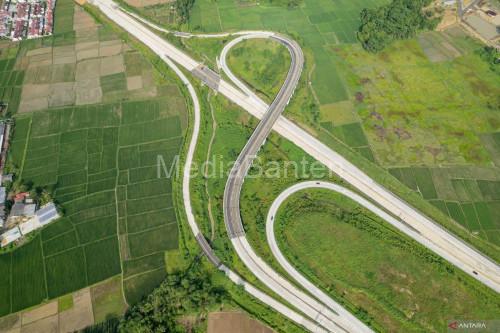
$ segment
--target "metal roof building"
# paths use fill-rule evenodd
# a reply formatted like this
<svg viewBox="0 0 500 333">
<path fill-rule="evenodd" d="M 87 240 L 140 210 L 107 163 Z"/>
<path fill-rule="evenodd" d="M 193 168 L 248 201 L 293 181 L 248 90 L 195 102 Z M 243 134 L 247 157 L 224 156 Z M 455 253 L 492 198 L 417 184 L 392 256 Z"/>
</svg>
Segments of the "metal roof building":
<svg viewBox="0 0 500 333">
<path fill-rule="evenodd" d="M 0 236 L 1 242 L 1 247 L 3 247 L 17 240 L 22 237 L 22 235 L 19 228 L 16 226 L 15 228 L 11 229 L 4 233 Z"/>
<path fill-rule="evenodd" d="M 37 217 L 41 226 L 43 226 L 47 224 L 60 217 L 58 213 L 57 212 L 55 205 L 51 202 L 52 203 L 47 204 L 39 209 L 35 214 Z"/>
</svg>

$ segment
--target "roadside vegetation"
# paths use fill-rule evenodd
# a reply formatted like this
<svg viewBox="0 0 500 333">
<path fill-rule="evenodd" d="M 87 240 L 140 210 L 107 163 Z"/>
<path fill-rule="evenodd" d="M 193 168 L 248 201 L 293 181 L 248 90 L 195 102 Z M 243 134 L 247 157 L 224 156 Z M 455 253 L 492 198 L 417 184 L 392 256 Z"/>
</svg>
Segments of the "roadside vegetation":
<svg viewBox="0 0 500 333">
<path fill-rule="evenodd" d="M 207 162 L 208 167 L 207 172 L 195 173 L 196 177 L 191 178 L 192 185 L 191 190 L 193 213 L 200 228 L 220 259 L 246 280 L 265 292 L 278 298 L 273 291 L 265 287 L 242 263 L 233 249 L 231 242 L 227 236 L 223 215 L 223 195 L 228 173 L 231 166 L 231 162 L 235 160 L 248 139 L 257 123 L 256 119 L 241 110 L 236 106 L 220 96 L 209 95 L 204 87 L 199 94 L 203 109 L 201 123 L 201 130 L 194 161 L 199 166 Z M 222 277 L 226 282 L 226 286 L 233 300 L 242 308 L 277 331 L 286 332 L 302 332 L 303 329 L 271 309 L 262 306 L 239 287 Z M 285 305 L 287 300 L 281 300 Z M 190 229 L 185 231 L 190 234 Z M 211 223 L 212 218 L 215 223 Z"/>
<path fill-rule="evenodd" d="M 228 65 L 235 75 L 239 78 L 257 93 L 262 98 L 267 102 L 271 103 L 279 91 L 287 75 L 290 64 L 290 56 L 286 48 L 276 41 L 265 39 L 252 39 L 242 42 L 234 47 L 230 52 L 227 59 Z"/>
<path fill-rule="evenodd" d="M 426 197 L 429 185 L 420 185 L 424 182 L 432 182 L 434 178 L 428 173 L 428 169 L 414 171 L 419 183 L 418 187 L 410 187 L 418 194 L 416 196 L 382 169 L 368 162 L 368 160 L 378 163 L 376 155 L 372 154 L 372 142 L 366 135 L 366 129 L 361 125 L 356 111 L 367 105 L 368 94 L 358 90 L 360 79 L 352 75 L 352 69 L 348 66 L 361 67 L 369 72 L 369 68 L 372 64 L 366 65 L 366 61 L 361 60 L 367 55 L 357 46 L 346 45 L 344 46 L 331 47 L 335 54 L 334 61 L 338 67 L 337 71 L 347 76 L 344 83 L 348 86 L 353 100 L 327 105 L 323 104 L 319 107 L 314 107 L 315 101 L 310 102 L 312 109 L 320 112 L 319 117 L 313 117 L 309 108 L 299 107 L 295 109 L 301 103 L 311 97 L 305 84 L 300 87 L 286 112 L 292 113 L 296 119 L 309 119 L 302 124 L 312 125 L 309 129 L 317 135 L 326 143 L 347 156 L 351 160 L 361 165 L 373 175 L 377 174 L 378 180 L 385 184 L 390 184 L 390 188 L 406 198 L 410 198 L 411 202 L 421 209 L 425 210 L 429 215 L 445 224 L 451 229 L 472 241 L 475 245 L 481 248 L 491 255 L 496 255 L 496 249 L 465 232 L 443 216 L 450 214 L 445 206 L 444 214 L 437 209 L 423 202 L 420 196 L 424 193 Z M 254 246 L 267 262 L 272 262 L 265 244 L 265 237 L 262 232 L 266 207 L 279 192 L 287 184 L 287 180 L 282 180 L 279 185 L 275 184 L 268 180 L 264 182 L 246 182 L 244 192 L 244 198 L 242 203 L 244 224 L 253 247 Z M 454 33 L 443 37 L 439 34 L 425 37 L 425 40 L 438 41 L 451 39 L 454 46 L 469 57 L 477 61 L 477 56 L 471 55 L 471 51 L 475 49 L 475 44 Z M 401 59 L 408 56 L 404 52 L 415 52 L 414 46 L 415 40 L 398 42 L 391 46 L 384 52 L 378 55 L 382 60 L 378 62 L 383 66 L 387 66 L 388 60 L 393 58 L 393 53 L 402 52 Z M 422 70 L 428 66 L 459 67 L 458 63 L 463 60 L 458 59 L 450 64 L 438 64 L 428 60 L 427 56 L 424 52 L 422 58 L 415 60 L 409 68 L 416 70 Z M 222 46 L 210 41 L 189 41 L 189 45 L 199 52 L 201 48 L 209 50 L 210 58 L 215 57 Z M 276 149 L 275 155 L 269 159 L 274 159 L 280 163 L 284 162 L 292 154 L 290 150 L 281 151 Z M 356 51 L 355 55 L 359 55 L 359 59 L 351 64 L 350 60 L 344 56 L 344 50 L 352 47 Z M 281 145 L 278 139 L 271 137 L 264 150 L 275 150 L 269 146 L 271 141 L 275 147 Z M 487 205 L 479 216 L 487 216 L 490 211 Z M 361 308 L 359 315 L 369 321 L 370 319 Z M 246 80 L 253 73 L 242 73 L 240 77 Z M 331 127 L 327 127 L 327 121 L 320 123 L 325 116 L 331 121 Z M 405 314 L 398 314 L 398 320 L 408 320 Z M 347 150 L 346 145 L 359 153 L 366 158 Z M 491 76 L 487 71 L 484 80 L 489 82 Z M 457 174 L 455 170 L 446 170 L 450 175 Z M 487 171 L 483 169 L 482 177 L 491 178 L 486 176 Z M 386 89 L 397 89 L 392 85 L 387 85 Z M 387 80 L 387 76 L 379 76 L 380 80 Z M 402 70 L 404 66 L 396 66 L 396 70 Z M 397 172 L 390 172 L 401 180 Z M 326 135 L 323 126 L 331 132 Z M 372 75 L 376 76 L 380 73 L 376 71 Z M 469 216 L 475 219 L 476 213 Z M 406 150 L 407 153 L 412 153 L 412 150 Z M 451 62 L 455 58 L 450 56 Z M 406 186 L 409 182 L 403 181 Z M 451 216 L 456 219 L 456 214 Z M 459 275 L 465 276 L 460 271 Z M 313 88 L 315 80 L 313 76 Z M 422 83 L 422 87 L 428 83 Z M 473 280 L 471 284 L 477 284 Z M 408 49 L 408 45 L 413 46 Z M 460 168 L 465 172 L 465 168 Z M 417 49 L 421 46 L 416 45 Z M 410 164 L 415 162 L 411 160 Z M 451 203 L 447 204 L 452 207 Z M 481 67 L 481 71 L 485 68 Z"/>
<path fill-rule="evenodd" d="M 381 6 L 375 9 L 363 9 L 361 12 L 361 23 L 358 34 L 358 38 L 363 46 L 364 49 L 371 52 L 378 52 L 382 50 L 395 40 L 406 39 L 414 37 L 416 33 L 422 30 L 431 30 L 435 28 L 441 19 L 434 17 L 434 13 L 430 10 L 424 8 L 431 4 L 433 0 L 393 0 L 390 4 Z"/>
<path fill-rule="evenodd" d="M 494 319 L 500 308 L 496 293 L 477 282 L 436 255 L 401 234 L 373 214 L 342 195 L 324 190 L 308 190 L 294 195 L 280 208 L 276 223 L 276 234 L 282 250 L 293 264 L 313 281 L 359 317 L 378 331 L 431 332 L 442 332 L 451 318 L 465 318 Z"/>
<path fill-rule="evenodd" d="M 294 221 L 276 228 L 276 234 L 281 243 L 281 247 L 297 268 L 368 324 L 378 331 L 385 331 L 387 327 L 395 331 L 442 331 L 448 317 L 479 314 L 485 314 L 491 319 L 499 308 L 495 294 L 439 257 L 397 231 L 386 223 L 342 196 L 325 192 L 321 196 L 306 192 L 285 205 L 280 211 L 284 218 L 278 221 Z M 250 173 L 262 168 L 267 178 L 250 178 L 245 181 L 241 203 L 242 217 L 248 239 L 258 254 L 279 272 L 285 274 L 269 251 L 265 233 L 265 220 L 268 209 L 280 192 L 298 181 L 310 179 L 307 175 L 295 178 L 289 168 L 289 176 L 275 177 L 277 170 L 282 170 L 293 161 L 299 162 L 305 154 L 286 141 L 274 135 L 268 139 Z M 330 221 L 351 225 L 354 231 L 341 227 L 332 230 L 328 229 Z M 333 181 L 350 187 L 337 178 L 324 175 L 318 179 Z M 478 304 L 474 310 L 460 301 L 467 298 L 466 304 Z M 430 280 L 432 284 L 429 293 L 420 291 L 427 286 Z M 443 298 L 447 306 L 442 306 Z"/>
</svg>

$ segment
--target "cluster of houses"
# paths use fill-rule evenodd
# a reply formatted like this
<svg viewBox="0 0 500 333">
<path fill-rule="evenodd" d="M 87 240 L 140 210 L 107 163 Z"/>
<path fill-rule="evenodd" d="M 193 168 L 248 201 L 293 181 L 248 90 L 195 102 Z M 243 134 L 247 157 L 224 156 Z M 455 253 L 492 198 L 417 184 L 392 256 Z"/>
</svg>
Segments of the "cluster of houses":
<svg viewBox="0 0 500 333">
<path fill-rule="evenodd" d="M 15 196 L 13 205 L 4 226 L 5 231 L 0 236 L 0 246 L 4 247 L 19 240 L 30 233 L 47 225 L 60 217 L 58 213 L 55 205 L 51 202 L 43 206 L 39 207 L 35 201 L 29 197 L 29 193 L 20 193 Z"/>
<path fill-rule="evenodd" d="M 59 215 L 55 206 L 52 202 L 46 204 L 40 207 L 30 196 L 28 192 L 17 193 L 13 198 L 13 204 L 7 217 L 6 203 L 8 199 L 7 189 L 4 185 L 9 182 L 12 183 L 13 178 L 11 174 L 3 175 L 4 171 L 8 147 L 9 147 L 9 136 L 11 125 L 9 122 L 1 122 L 0 125 L 0 189 L 0 230 L 2 230 L 0 236 L 0 247 L 4 247 L 12 243 L 20 240 L 25 236 L 59 218 Z"/>
<path fill-rule="evenodd" d="M 55 0 L 5 0 L 0 11 L 0 37 L 4 37 L 9 38 L 15 41 L 28 38 L 29 39 L 52 34 L 54 18 L 54 14 Z"/>
</svg>

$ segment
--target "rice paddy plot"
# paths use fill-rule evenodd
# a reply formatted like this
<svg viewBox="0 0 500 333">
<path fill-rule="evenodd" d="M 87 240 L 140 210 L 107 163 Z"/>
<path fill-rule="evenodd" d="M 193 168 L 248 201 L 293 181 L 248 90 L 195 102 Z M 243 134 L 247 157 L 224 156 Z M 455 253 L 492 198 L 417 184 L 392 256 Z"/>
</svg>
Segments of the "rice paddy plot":
<svg viewBox="0 0 500 333">
<path fill-rule="evenodd" d="M 130 304 L 134 304 L 138 302 L 146 295 L 150 293 L 165 279 L 167 275 L 165 267 L 159 267 L 159 268 L 136 275 L 123 280 L 124 287 L 124 291 L 127 298 L 127 302 Z"/>
<path fill-rule="evenodd" d="M 73 25 L 74 7 L 75 5 L 73 1 L 69 0 L 59 0 L 56 2 L 56 6 L 55 10 L 57 14 L 54 20 L 54 33 L 57 34 L 69 32 L 73 32 Z"/>
<path fill-rule="evenodd" d="M 87 273 L 85 269 L 85 259 L 83 249 L 79 247 L 69 249 L 59 254 L 45 258 L 46 273 L 47 277 L 48 295 L 49 298 L 54 298 L 82 288 L 88 285 L 87 280 Z"/>
<path fill-rule="evenodd" d="M 189 24 L 190 30 L 195 31 L 214 32 L 244 30 L 269 30 L 297 35 L 302 46 L 312 50 L 315 66 L 312 79 L 312 85 L 321 103 L 326 104 L 342 101 L 348 98 L 347 90 L 344 85 L 342 75 L 337 72 L 336 67 L 331 59 L 333 55 L 328 46 L 332 44 L 347 43 L 356 43 L 355 33 L 358 29 L 360 12 L 364 8 L 371 8 L 386 2 L 385 0 L 346 2 L 337 0 L 333 1 L 320 1 L 306 0 L 297 8 L 288 8 L 267 3 L 250 2 L 243 6 L 232 0 L 225 0 L 215 3 L 208 0 L 202 0 L 195 3 Z"/>
<path fill-rule="evenodd" d="M 185 117 L 182 107 L 174 117 L 171 110 L 162 108 L 169 103 L 167 97 L 140 102 L 128 103 L 115 103 L 92 106 L 71 107 L 37 112 L 17 117 L 13 141 L 14 153 L 10 155 L 11 161 L 23 171 L 18 176 L 25 181 L 33 181 L 36 186 L 55 188 L 55 200 L 60 203 L 65 217 L 43 229 L 40 236 L 10 253 L 0 256 L 0 263 L 15 279 L 0 279 L 0 298 L 9 300 L 0 310 L 2 315 L 36 304 L 47 298 L 54 298 L 121 273 L 120 248 L 117 232 L 118 219 L 126 220 L 129 212 L 116 202 L 125 203 L 128 195 L 132 201 L 150 202 L 146 216 L 152 217 L 146 223 L 137 216 L 130 216 L 131 229 L 134 233 L 129 241 L 131 249 L 127 251 L 137 256 L 152 254 L 163 255 L 164 250 L 177 248 L 177 225 L 171 199 L 171 179 L 157 179 L 152 172 L 141 173 L 142 169 L 154 170 L 158 153 L 174 156 L 179 149 L 183 131 L 181 117 Z M 118 186 L 119 166 L 118 155 L 120 138 L 132 135 L 122 129 L 131 126 L 156 126 L 156 132 L 136 142 L 126 139 L 137 152 L 137 169 L 127 169 L 119 171 L 133 174 L 130 185 L 127 178 L 122 187 Z M 154 284 L 158 275 L 151 275 L 153 282 L 145 276 L 135 282 L 139 289 L 134 295 L 143 290 L 139 283 Z M 164 264 L 156 260 L 154 270 L 165 269 Z M 145 117 L 132 117 L 132 111 L 144 113 Z M 114 190 L 118 187 L 119 191 L 121 198 L 117 198 Z M 142 244 L 150 244 L 145 249 L 138 249 Z M 127 117 L 122 117 L 123 110 L 127 110 Z M 10 304 L 11 294 L 15 296 Z M 134 267 L 134 262 L 126 267 Z M 149 161 L 148 156 L 155 159 Z"/>
<path fill-rule="evenodd" d="M 491 173 L 489 168 L 477 168 L 473 169 L 464 167 L 446 168 L 423 168 L 392 168 L 389 172 L 407 186 L 420 194 L 439 209 L 473 233 L 495 244 L 500 244 L 496 235 L 500 229 L 500 221 L 498 214 L 500 199 L 498 191 L 500 178 L 496 172 Z"/>
<path fill-rule="evenodd" d="M 11 253 L 4 254 L 1 256 L 11 256 L 11 280 L 8 285 L 4 285 L 1 289 L 10 289 L 11 297 L 11 305 L 10 312 L 15 312 L 40 302 L 47 298 L 48 294 L 44 272 L 44 261 L 43 261 L 40 237 L 36 236 L 32 241 Z"/>
<path fill-rule="evenodd" d="M 21 98 L 22 85 L 25 77 L 25 73 L 23 70 L 15 68 L 16 61 L 16 57 L 18 53 L 19 46 L 10 45 L 5 48 L 0 48 L 0 100 L 4 103 L 8 104 L 8 112 L 14 113 L 17 111 Z"/>
</svg>

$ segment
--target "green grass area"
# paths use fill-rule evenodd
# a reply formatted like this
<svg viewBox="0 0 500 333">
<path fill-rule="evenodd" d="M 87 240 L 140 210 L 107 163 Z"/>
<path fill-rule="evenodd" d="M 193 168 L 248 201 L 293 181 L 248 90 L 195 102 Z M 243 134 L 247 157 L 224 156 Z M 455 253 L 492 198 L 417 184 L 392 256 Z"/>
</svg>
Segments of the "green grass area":
<svg viewBox="0 0 500 333">
<path fill-rule="evenodd" d="M 359 208 L 356 203 L 338 194 L 319 190 L 310 190 L 291 197 L 280 209 L 277 220 L 276 233 L 286 256 L 304 273 L 317 284 L 375 328 L 385 331 L 396 331 L 415 332 L 420 331 L 439 332 L 445 329 L 449 318 L 469 318 L 494 319 L 499 310 L 498 297 L 494 292 L 476 283 L 469 277 L 427 250 L 397 232 L 371 213 Z"/>
<path fill-rule="evenodd" d="M 231 49 L 227 59 L 228 65 L 235 75 L 247 84 L 267 102 L 271 103 L 283 84 L 290 66 L 290 57 L 287 49 L 278 42 L 273 40 L 261 39 L 254 40 L 250 39 L 240 43 Z"/>
<path fill-rule="evenodd" d="M 497 112 L 500 78 L 489 69 L 472 51 L 452 60 L 441 62 L 433 62 L 426 57 L 417 41 L 407 41 L 398 43 L 377 55 L 367 54 L 356 45 L 336 50 L 340 57 L 345 61 L 355 77 L 351 80 L 351 89 L 363 95 L 363 101 L 357 105 L 357 112 L 361 120 L 377 159 L 384 166 L 409 166 L 421 164 L 431 165 L 444 164 L 468 164 L 488 166 L 497 158 L 491 154 L 482 142 L 482 137 L 499 130 L 500 117 Z M 476 63 L 472 70 L 469 63 Z M 473 48 L 475 43 L 469 42 Z"/>
<path fill-rule="evenodd" d="M 126 306 L 123 299 L 121 279 L 120 277 L 115 277 L 91 287 L 90 290 L 92 302 L 92 307 L 95 323 L 99 323 L 104 321 L 108 318 L 113 316 L 115 317 L 119 317 L 125 312 Z"/>
<path fill-rule="evenodd" d="M 58 312 L 62 312 L 70 309 L 73 308 L 73 296 L 72 294 L 68 294 L 58 298 Z"/>
<path fill-rule="evenodd" d="M 249 136 L 256 123 L 253 119 L 220 97 L 206 96 L 206 89 L 203 89 L 200 94 L 203 109 L 201 130 L 194 161 L 200 164 L 207 160 L 216 161 L 214 172 L 218 175 L 226 169 L 221 170 L 218 163 L 228 162 L 236 158 L 238 152 L 245 143 L 245 137 Z M 231 302 L 224 302 L 224 306 L 231 308 L 234 301 L 236 308 L 242 308 L 277 331 L 286 332 L 300 332 L 304 330 L 259 302 L 228 280 L 225 275 L 216 270 L 212 277 L 212 285 L 225 288 L 231 296 Z M 208 239 L 210 238 L 211 229 L 209 216 L 206 208 L 208 198 L 208 194 L 211 198 L 212 213 L 217 222 L 222 220 L 222 194 L 224 190 L 225 180 L 225 175 L 206 178 L 200 174 L 192 179 L 192 200 L 192 205 L 197 223 Z M 182 225 L 180 241 L 182 245 L 180 249 L 166 252 L 167 273 L 171 276 L 184 272 L 192 266 L 197 267 L 210 265 L 207 260 L 191 262 L 191 258 L 200 253 L 199 246 L 193 238 L 184 217 Z M 215 238 L 209 241 L 212 247 L 216 249 L 218 256 L 231 263 L 231 267 L 251 281 L 259 285 L 248 273 L 234 255 L 226 235 L 226 231 L 223 223 L 215 223 Z M 216 122 L 216 131 L 212 131 L 212 119 Z M 211 142 L 212 133 L 214 135 L 212 144 Z M 205 185 L 209 193 L 205 192 Z M 209 115 L 213 113 L 214 119 Z M 181 189 L 177 186 L 177 190 Z"/>
<path fill-rule="evenodd" d="M 247 234 L 259 255 L 267 261 L 272 263 L 267 252 L 265 237 L 262 232 L 264 227 L 263 221 L 267 208 L 280 191 L 296 181 L 294 177 L 289 178 L 267 179 L 256 181 L 252 179 L 245 182 L 245 186 L 242 200 L 242 215 Z M 221 154 L 235 159 L 238 152 L 237 145 L 244 144 L 245 133 L 248 127 L 248 116 L 232 112 L 230 107 L 221 103 L 218 99 L 210 99 L 214 107 L 217 124 L 217 132 L 210 150 L 210 155 Z M 304 153 L 289 143 L 274 135 L 268 141 L 259 155 L 261 159 L 258 165 L 262 165 L 267 161 L 274 161 L 278 160 L 280 164 L 288 160 L 300 161 Z M 376 311 L 390 324 L 405 328 L 425 327 L 409 323 L 404 313 L 393 310 L 394 314 L 390 312 L 386 315 L 386 310 L 390 309 L 384 303 L 381 305 L 367 296 L 358 291 L 357 305 L 369 311 L 369 316 L 373 316 L 372 312 Z M 195 181 L 193 194 L 195 213 L 200 224 L 206 235 L 210 235 L 210 227 L 208 215 L 206 209 L 207 199 L 203 183 Z M 223 192 L 225 183 L 224 179 L 208 179 L 208 190 L 212 198 L 212 213 L 216 221 L 221 220 L 222 197 L 219 193 Z M 238 263 L 227 249 L 225 242 L 225 230 L 223 224 L 216 223 L 216 238 L 211 243 L 219 255 L 234 266 L 238 268 Z M 208 116 L 202 127 L 207 133 L 201 140 L 197 159 L 202 161 L 206 159 L 206 154 L 209 144 L 211 121 Z M 441 284 L 448 279 L 446 270 L 442 271 L 434 267 L 433 272 Z M 455 280 L 450 288 L 460 286 L 460 292 L 466 292 L 463 284 L 458 284 L 458 278 L 451 277 Z M 231 125 L 234 121 L 242 122 L 244 126 L 238 129 Z M 425 251 L 423 251 L 441 264 L 451 268 L 441 260 Z M 423 279 L 418 281 L 420 289 L 422 284 L 427 282 L 426 277 L 418 277 Z M 477 283 L 468 279 L 468 283 L 472 284 L 474 288 L 481 288 Z M 401 236 L 392 234 L 394 242 L 400 241 Z M 462 278 L 469 279 L 461 273 L 454 272 Z M 223 140 L 219 138 L 235 137 L 231 140 Z M 437 302 L 434 298 L 431 306 L 436 306 Z M 404 306 L 411 308 L 410 302 Z M 358 265 L 357 269 L 362 272 L 362 268 Z M 240 134 L 234 136 L 236 129 Z M 328 243 L 329 238 L 325 238 L 324 242 Z M 422 260 L 416 255 L 416 261 Z M 407 252 L 399 251 L 400 255 Z M 458 306 L 455 301 L 452 306 Z M 233 141 L 240 137 L 238 142 Z"/>
<path fill-rule="evenodd" d="M 216 60 L 219 56 L 223 48 L 230 38 L 191 38 L 180 40 L 182 46 L 186 48 L 190 53 L 198 59 L 202 59 L 209 66 L 213 69 L 217 69 L 217 64 Z"/>
<path fill-rule="evenodd" d="M 227 236 L 224 223 L 219 223 L 223 218 L 222 200 L 227 174 L 231 161 L 234 161 L 257 123 L 254 119 L 220 96 L 207 96 L 205 88 L 200 95 L 203 109 L 201 123 L 201 131 L 194 160 L 197 165 L 202 165 L 206 160 L 214 162 L 207 172 L 215 176 L 203 177 L 203 172 L 198 172 L 191 179 L 191 190 L 193 212 L 198 225 L 219 257 L 248 281 L 270 294 L 278 297 L 259 282 L 238 259 Z M 289 332 L 302 332 L 303 330 L 274 311 L 263 308 L 244 292 L 230 281 L 223 275 L 217 273 L 214 276 L 216 284 L 222 284 L 230 293 L 233 300 L 240 306 L 278 331 Z M 179 269 L 184 270 L 190 263 L 190 259 L 186 255 L 186 251 L 182 248 L 179 251 L 167 251 L 166 262 L 168 274 L 175 274 Z M 185 243 L 189 238 L 191 246 L 188 251 L 193 255 L 197 255 L 200 251 L 186 222 L 181 230 L 184 236 L 179 239 Z M 211 238 L 212 227 L 207 209 L 209 203 L 211 208 L 211 214 L 214 220 L 214 239 Z M 216 123 L 215 134 L 212 127 L 214 119 Z M 205 264 L 209 262 L 204 259 Z"/>
<path fill-rule="evenodd" d="M 102 76 L 100 79 L 101 87 L 104 95 L 105 94 L 120 91 L 126 90 L 127 83 L 125 73 L 120 73 L 116 74 L 113 74 L 105 76 Z"/>
</svg>

